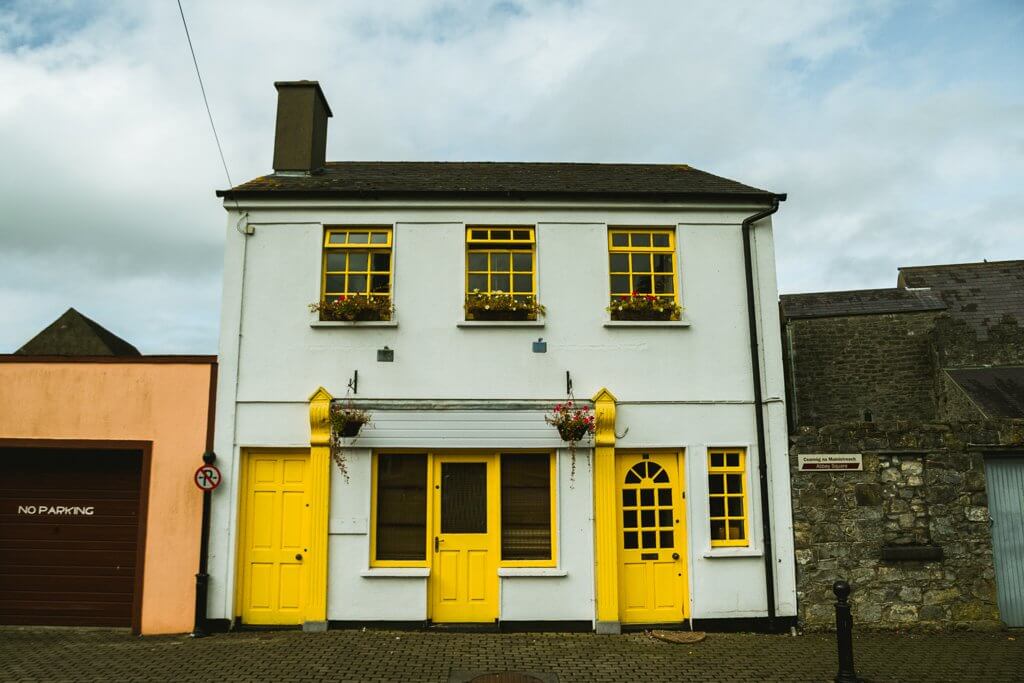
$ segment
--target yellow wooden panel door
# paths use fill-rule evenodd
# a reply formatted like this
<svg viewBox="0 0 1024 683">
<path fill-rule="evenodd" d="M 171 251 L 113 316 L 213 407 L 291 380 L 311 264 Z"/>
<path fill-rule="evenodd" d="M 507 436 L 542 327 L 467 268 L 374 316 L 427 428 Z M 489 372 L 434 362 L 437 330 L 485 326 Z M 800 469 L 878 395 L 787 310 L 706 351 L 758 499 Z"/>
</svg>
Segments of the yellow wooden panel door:
<svg viewBox="0 0 1024 683">
<path fill-rule="evenodd" d="M 251 452 L 244 459 L 245 475 L 240 532 L 241 556 L 241 571 L 240 610 L 243 623 L 255 625 L 294 625 L 303 623 L 306 600 L 307 578 L 303 559 L 309 548 L 310 510 L 308 497 L 309 455 L 304 453 L 269 453 Z"/>
<path fill-rule="evenodd" d="M 684 489 L 680 454 L 675 453 L 633 453 L 617 455 L 617 470 L 619 497 L 618 535 L 620 620 L 624 623 L 666 623 L 684 621 L 688 616 Z"/>
<path fill-rule="evenodd" d="M 433 560 L 431 574 L 431 617 L 434 622 L 493 622 L 498 616 L 497 538 L 498 532 L 496 461 L 494 457 L 479 458 L 465 457 L 434 457 L 433 492 L 432 492 L 434 519 Z"/>
</svg>

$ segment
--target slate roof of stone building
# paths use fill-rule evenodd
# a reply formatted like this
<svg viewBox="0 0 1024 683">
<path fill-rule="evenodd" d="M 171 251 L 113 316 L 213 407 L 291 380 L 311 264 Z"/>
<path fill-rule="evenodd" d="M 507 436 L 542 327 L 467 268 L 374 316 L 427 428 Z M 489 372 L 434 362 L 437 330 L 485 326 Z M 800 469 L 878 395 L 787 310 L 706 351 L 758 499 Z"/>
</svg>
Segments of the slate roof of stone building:
<svg viewBox="0 0 1024 683">
<path fill-rule="evenodd" d="M 230 189 L 217 191 L 217 196 L 229 198 L 267 197 L 298 198 L 330 197 L 341 198 L 421 197 L 500 198 L 547 198 L 664 200 L 697 198 L 766 202 L 779 195 L 680 164 L 527 163 L 523 162 L 406 162 L 349 161 L 327 163 L 322 172 L 308 175 L 275 173 L 254 179 Z"/>
<path fill-rule="evenodd" d="M 1024 367 L 1003 367 L 998 368 L 964 369 L 951 369 L 946 371 L 953 380 L 983 412 L 987 418 L 1024 418 Z"/>
<path fill-rule="evenodd" d="M 14 355 L 51 356 L 141 356 L 138 349 L 73 308 L 69 308 L 65 313 L 17 350 Z"/>
<path fill-rule="evenodd" d="M 870 289 L 781 295 L 780 304 L 783 317 L 787 319 L 879 314 L 936 311 L 943 311 L 947 306 L 937 294 L 929 291 L 919 291 L 893 288 L 891 289 Z"/>
<path fill-rule="evenodd" d="M 899 268 L 898 287 L 927 287 L 939 294 L 953 317 L 964 320 L 977 332 L 981 339 L 987 338 L 987 328 L 997 323 L 1008 313 L 1024 325 L 1024 260 L 907 267 Z"/>
</svg>

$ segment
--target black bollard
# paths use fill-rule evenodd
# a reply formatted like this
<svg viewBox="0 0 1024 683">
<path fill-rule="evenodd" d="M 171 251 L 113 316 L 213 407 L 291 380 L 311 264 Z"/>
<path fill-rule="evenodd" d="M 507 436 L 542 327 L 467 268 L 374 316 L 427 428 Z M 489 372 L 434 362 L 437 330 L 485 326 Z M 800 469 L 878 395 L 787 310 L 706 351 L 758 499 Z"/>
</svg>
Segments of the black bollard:
<svg viewBox="0 0 1024 683">
<path fill-rule="evenodd" d="M 838 654 L 838 672 L 834 680 L 838 683 L 860 683 L 861 679 L 857 677 L 854 666 L 852 630 L 853 622 L 851 611 L 848 599 L 851 589 L 848 582 L 841 580 L 833 583 L 833 591 L 837 599 L 835 604 Z"/>
</svg>

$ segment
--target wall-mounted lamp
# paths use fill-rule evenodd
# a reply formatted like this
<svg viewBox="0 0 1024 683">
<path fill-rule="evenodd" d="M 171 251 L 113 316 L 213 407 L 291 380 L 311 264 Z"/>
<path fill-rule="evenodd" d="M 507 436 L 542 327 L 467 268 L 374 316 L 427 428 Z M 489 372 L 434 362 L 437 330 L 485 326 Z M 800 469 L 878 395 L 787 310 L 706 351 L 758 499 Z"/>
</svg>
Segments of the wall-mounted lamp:
<svg viewBox="0 0 1024 683">
<path fill-rule="evenodd" d="M 394 362 L 394 351 L 387 346 L 383 346 L 385 347 L 377 350 L 377 362 Z"/>
<path fill-rule="evenodd" d="M 532 343 L 532 351 L 535 353 L 546 353 L 547 349 L 547 343 L 541 338 L 537 338 L 539 339 Z"/>
</svg>

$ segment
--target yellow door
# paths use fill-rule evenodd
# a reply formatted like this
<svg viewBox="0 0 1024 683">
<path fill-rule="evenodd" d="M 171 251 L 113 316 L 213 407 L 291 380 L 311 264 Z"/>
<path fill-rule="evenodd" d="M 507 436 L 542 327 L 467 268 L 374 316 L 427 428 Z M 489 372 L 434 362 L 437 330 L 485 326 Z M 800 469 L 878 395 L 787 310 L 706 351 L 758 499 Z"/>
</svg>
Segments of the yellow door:
<svg viewBox="0 0 1024 683">
<path fill-rule="evenodd" d="M 617 473 L 620 491 L 618 524 L 620 620 L 624 623 L 665 623 L 682 621 L 688 617 L 686 562 L 684 481 L 681 454 L 674 453 L 617 453 Z"/>
<path fill-rule="evenodd" d="M 243 623 L 255 625 L 297 625 L 304 621 L 308 582 L 304 562 L 309 549 L 311 515 L 308 495 L 309 453 L 280 451 L 276 452 L 248 452 L 243 459 L 244 474 L 240 538 L 240 610 Z"/>
<path fill-rule="evenodd" d="M 497 538 L 498 534 L 496 459 L 492 457 L 449 457 L 439 456 L 434 458 L 432 505 L 434 512 L 433 560 L 430 579 L 431 587 L 431 617 L 434 622 L 493 622 L 498 616 Z"/>
</svg>

